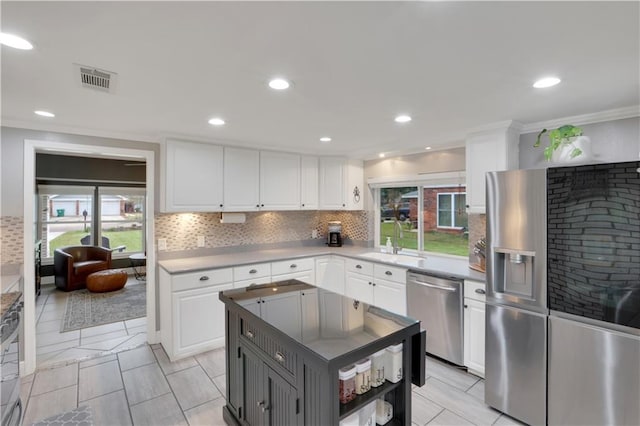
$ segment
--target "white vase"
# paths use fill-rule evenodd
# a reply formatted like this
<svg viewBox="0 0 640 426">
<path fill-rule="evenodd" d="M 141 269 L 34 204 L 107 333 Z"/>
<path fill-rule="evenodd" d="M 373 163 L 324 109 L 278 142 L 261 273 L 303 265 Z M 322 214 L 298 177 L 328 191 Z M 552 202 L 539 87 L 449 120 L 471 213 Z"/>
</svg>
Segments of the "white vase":
<svg viewBox="0 0 640 426">
<path fill-rule="evenodd" d="M 580 163 L 588 161 L 592 159 L 591 142 L 589 136 L 580 136 L 573 138 L 567 143 L 561 145 L 558 149 L 554 150 L 551 157 L 551 161 L 555 163 Z M 571 154 L 575 148 L 581 149 L 582 153 L 575 157 L 571 158 Z"/>
</svg>

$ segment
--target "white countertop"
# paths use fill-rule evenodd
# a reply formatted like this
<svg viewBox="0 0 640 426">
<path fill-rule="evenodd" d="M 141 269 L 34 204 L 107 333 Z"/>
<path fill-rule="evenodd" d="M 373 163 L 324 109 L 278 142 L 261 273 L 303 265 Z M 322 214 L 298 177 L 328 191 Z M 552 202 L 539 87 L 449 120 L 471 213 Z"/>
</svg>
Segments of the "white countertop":
<svg viewBox="0 0 640 426">
<path fill-rule="evenodd" d="M 175 274 L 210 269 L 214 269 L 300 258 L 328 255 L 338 255 L 375 263 L 404 267 L 411 270 L 485 282 L 485 274 L 470 269 L 467 259 L 435 255 L 429 255 L 425 258 L 407 255 L 395 256 L 391 254 L 385 256 L 377 255 L 375 259 L 366 257 L 367 253 L 377 252 L 374 248 L 344 246 L 335 248 L 318 246 L 319 247 L 298 247 L 262 250 L 258 250 L 207 256 L 189 257 L 159 261 L 158 265 L 171 274 Z"/>
</svg>

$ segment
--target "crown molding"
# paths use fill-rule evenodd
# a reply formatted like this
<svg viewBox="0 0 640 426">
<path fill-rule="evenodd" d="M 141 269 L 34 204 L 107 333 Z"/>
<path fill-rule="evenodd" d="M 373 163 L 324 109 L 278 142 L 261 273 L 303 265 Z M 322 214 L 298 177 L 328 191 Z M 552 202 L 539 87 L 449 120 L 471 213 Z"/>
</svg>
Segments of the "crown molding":
<svg viewBox="0 0 640 426">
<path fill-rule="evenodd" d="M 527 124 L 523 126 L 520 132 L 521 134 L 538 132 L 545 128 L 555 128 L 568 123 L 575 125 L 582 125 L 629 118 L 638 117 L 640 116 L 640 105 L 633 106 L 609 110 L 594 113 L 572 116 Z"/>
<path fill-rule="evenodd" d="M 3 118 L 1 121 L 1 126 L 46 132 L 64 133 L 82 136 L 88 136 L 112 139 L 133 141 L 155 143 L 161 143 L 160 137 L 155 137 L 145 134 L 141 134 L 122 132 L 117 132 L 84 128 L 73 126 L 68 126 L 51 123 L 46 123 L 24 120 L 7 119 Z"/>
<path fill-rule="evenodd" d="M 521 122 L 513 120 L 506 120 L 504 121 L 490 123 L 470 129 L 467 133 L 467 137 L 479 134 L 490 133 L 498 131 L 505 131 L 511 129 L 517 132 L 521 132 L 523 125 Z"/>
</svg>

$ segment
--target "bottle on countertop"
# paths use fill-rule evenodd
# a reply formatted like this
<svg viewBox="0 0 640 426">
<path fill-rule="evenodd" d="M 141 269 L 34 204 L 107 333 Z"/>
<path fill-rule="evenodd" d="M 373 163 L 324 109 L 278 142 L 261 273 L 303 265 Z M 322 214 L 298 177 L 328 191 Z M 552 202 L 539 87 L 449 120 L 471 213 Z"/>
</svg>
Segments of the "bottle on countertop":
<svg viewBox="0 0 640 426">
<path fill-rule="evenodd" d="M 393 246 L 390 237 L 387 237 L 386 244 L 386 252 L 389 253 L 393 253 Z"/>
</svg>

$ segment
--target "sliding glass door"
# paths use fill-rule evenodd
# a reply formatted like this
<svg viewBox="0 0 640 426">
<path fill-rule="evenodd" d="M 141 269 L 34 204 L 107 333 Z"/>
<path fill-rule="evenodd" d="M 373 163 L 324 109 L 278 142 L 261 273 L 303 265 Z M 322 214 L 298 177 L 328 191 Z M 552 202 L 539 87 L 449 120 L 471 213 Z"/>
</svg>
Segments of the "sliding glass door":
<svg viewBox="0 0 640 426">
<path fill-rule="evenodd" d="M 46 185 L 38 185 L 39 215 L 38 237 L 42 242 L 42 259 L 52 258 L 56 248 L 74 245 L 98 245 L 113 249 L 115 258 L 139 252 L 145 252 L 145 211 L 146 197 L 145 188 L 96 186 Z"/>
</svg>

